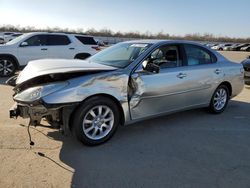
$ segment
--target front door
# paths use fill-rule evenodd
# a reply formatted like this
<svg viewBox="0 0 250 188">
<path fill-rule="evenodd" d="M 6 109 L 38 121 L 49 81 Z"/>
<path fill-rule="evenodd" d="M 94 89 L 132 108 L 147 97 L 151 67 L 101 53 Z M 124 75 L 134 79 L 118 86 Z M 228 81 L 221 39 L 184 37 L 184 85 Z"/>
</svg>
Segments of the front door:
<svg viewBox="0 0 250 188">
<path fill-rule="evenodd" d="M 40 34 L 31 37 L 25 41 L 24 41 L 19 45 L 18 50 L 19 60 L 20 65 L 26 65 L 29 61 L 34 60 L 48 58 L 49 54 L 49 50 L 47 44 L 47 36 L 45 35 Z M 23 45 L 24 44 L 26 45 Z"/>
<path fill-rule="evenodd" d="M 131 76 L 130 86 L 132 91 L 129 101 L 131 116 L 133 120 L 134 120 L 150 116 L 159 115 L 163 113 L 180 109 L 184 106 L 185 98 L 183 91 L 187 90 L 187 85 L 185 77 L 188 76 L 180 70 L 182 65 L 183 57 L 179 45 L 164 45 L 153 52 L 149 56 L 143 63 L 153 63 L 161 68 L 160 69 L 159 73 L 151 72 L 144 70 L 138 70 L 134 72 Z"/>
</svg>

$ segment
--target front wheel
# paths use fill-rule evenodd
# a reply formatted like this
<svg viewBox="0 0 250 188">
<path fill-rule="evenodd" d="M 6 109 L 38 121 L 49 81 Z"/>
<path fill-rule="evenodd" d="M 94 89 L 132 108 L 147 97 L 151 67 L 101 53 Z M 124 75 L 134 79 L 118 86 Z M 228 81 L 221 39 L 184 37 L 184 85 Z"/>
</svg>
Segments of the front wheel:
<svg viewBox="0 0 250 188">
<path fill-rule="evenodd" d="M 113 101 L 108 98 L 104 97 L 93 97 L 83 103 L 77 110 L 74 117 L 74 131 L 77 137 L 83 144 L 92 146 L 101 144 L 105 142 L 111 138 L 115 132 L 119 124 L 120 115 L 119 114 L 119 110 L 117 106 Z"/>
<path fill-rule="evenodd" d="M 229 92 L 228 88 L 224 85 L 222 85 L 218 87 L 215 91 L 210 102 L 210 104 L 209 108 L 210 112 L 217 114 L 222 113 L 225 109 L 228 103 L 229 99 Z"/>
</svg>

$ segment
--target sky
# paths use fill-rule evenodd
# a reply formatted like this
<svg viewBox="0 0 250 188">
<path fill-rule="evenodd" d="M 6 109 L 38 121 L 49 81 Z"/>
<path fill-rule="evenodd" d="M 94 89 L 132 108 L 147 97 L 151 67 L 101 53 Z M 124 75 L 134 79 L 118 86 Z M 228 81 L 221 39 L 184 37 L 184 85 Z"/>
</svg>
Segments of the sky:
<svg viewBox="0 0 250 188">
<path fill-rule="evenodd" d="M 250 18 L 249 14 L 250 0 L 160 0 L 0 0 L 0 25 L 9 24 L 14 25 L 18 25 L 22 27 L 31 26 L 38 28 L 55 27 L 75 29 L 81 28 L 85 30 L 92 28 L 98 30 L 106 28 L 116 32 L 119 31 L 123 32 L 136 31 L 144 33 L 149 32 L 154 34 L 159 32 L 168 33 L 172 35 L 181 35 L 197 33 L 210 33 L 218 36 L 241 37 L 250 37 Z"/>
</svg>

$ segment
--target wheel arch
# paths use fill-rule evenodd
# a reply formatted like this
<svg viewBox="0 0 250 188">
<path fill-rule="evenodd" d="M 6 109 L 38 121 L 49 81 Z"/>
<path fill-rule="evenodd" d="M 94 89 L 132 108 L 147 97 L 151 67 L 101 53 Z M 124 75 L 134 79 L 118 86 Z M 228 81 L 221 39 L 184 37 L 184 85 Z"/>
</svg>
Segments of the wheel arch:
<svg viewBox="0 0 250 188">
<path fill-rule="evenodd" d="M 109 94 L 101 93 L 97 94 L 96 94 L 89 96 L 79 103 L 72 112 L 69 119 L 69 128 L 72 129 L 73 121 L 73 117 L 78 108 L 85 102 L 91 98 L 96 97 L 105 97 L 111 99 L 114 103 L 115 101 L 115 103 L 119 109 L 120 115 L 120 123 L 122 126 L 125 122 L 125 117 L 123 109 L 121 104 L 119 100 L 113 96 Z"/>
<path fill-rule="evenodd" d="M 10 54 L 7 54 L 3 53 L 5 54 L 0 54 L 0 57 L 7 57 L 13 59 L 16 66 L 16 68 L 18 68 L 19 70 L 20 66 L 20 65 L 17 59 L 14 55 Z"/>
<path fill-rule="evenodd" d="M 217 87 L 218 89 L 218 87 L 223 85 L 227 87 L 229 91 L 229 95 L 231 98 L 232 94 L 232 84 L 231 86 L 230 82 L 226 81 L 224 81 Z"/>
<path fill-rule="evenodd" d="M 74 59 L 85 59 L 91 56 L 91 54 L 89 53 L 77 53 L 74 57 Z"/>
</svg>

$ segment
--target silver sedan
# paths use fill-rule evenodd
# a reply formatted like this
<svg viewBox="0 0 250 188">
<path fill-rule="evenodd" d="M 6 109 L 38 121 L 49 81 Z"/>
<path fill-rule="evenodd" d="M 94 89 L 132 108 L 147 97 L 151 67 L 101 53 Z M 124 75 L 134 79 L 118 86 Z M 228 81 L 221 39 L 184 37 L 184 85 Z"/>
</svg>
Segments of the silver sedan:
<svg viewBox="0 0 250 188">
<path fill-rule="evenodd" d="M 8 80 L 8 84 L 14 86 L 15 93 L 13 98 L 16 103 L 10 111 L 10 117 L 17 117 L 30 118 L 30 125 L 38 125 L 44 119 L 53 126 L 60 128 L 66 133 L 74 132 L 79 140 L 88 145 L 95 145 L 103 143 L 112 137 L 119 125 L 125 125 L 149 118 L 189 109 L 207 107 L 211 113 L 217 114 L 224 111 L 228 103 L 229 99 L 237 95 L 242 91 L 244 84 L 244 70 L 241 64 L 231 62 L 215 51 L 196 43 L 184 41 L 165 41 L 143 40 L 141 41 L 131 41 L 117 44 L 102 51 L 86 60 L 65 60 L 53 59 L 31 61 L 19 75 Z"/>
</svg>

